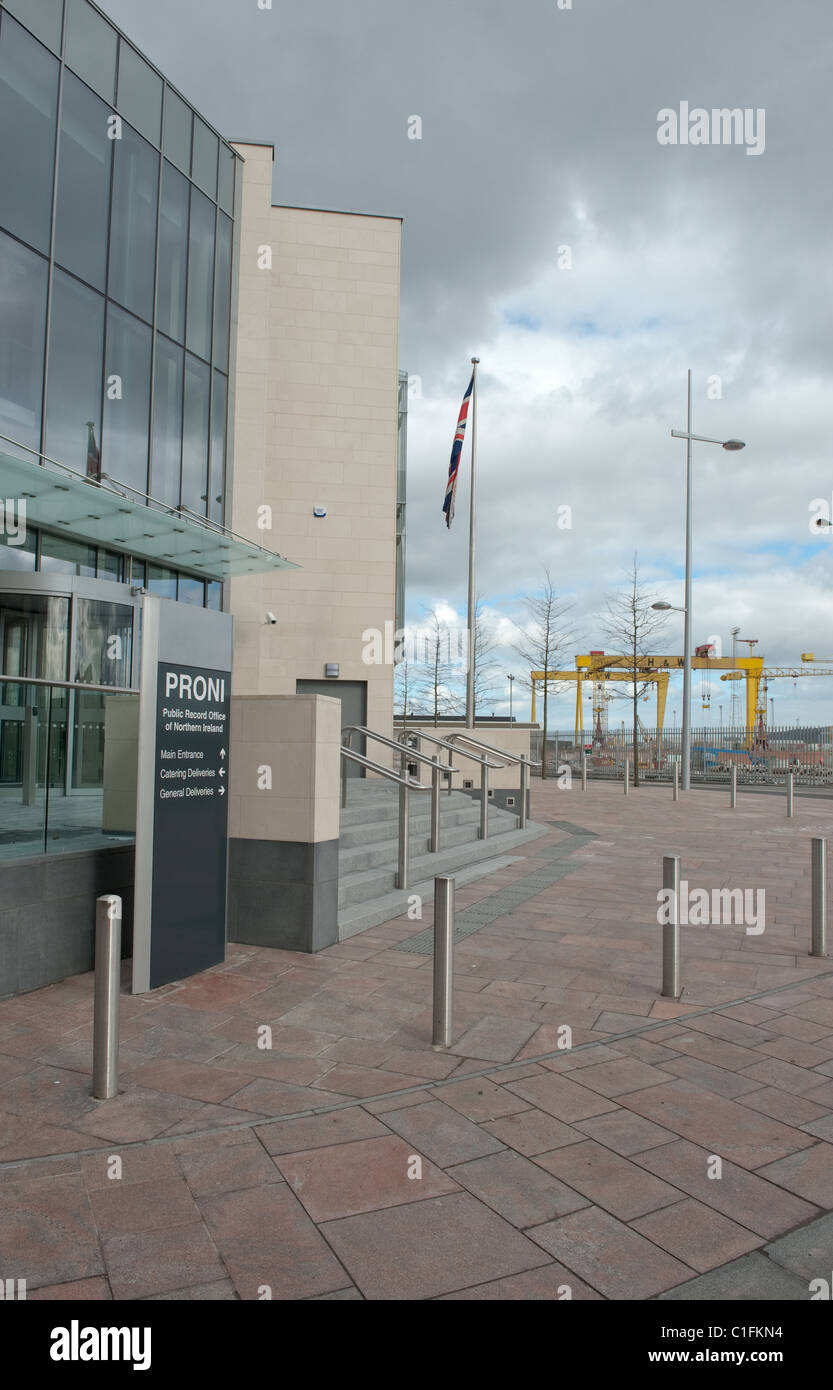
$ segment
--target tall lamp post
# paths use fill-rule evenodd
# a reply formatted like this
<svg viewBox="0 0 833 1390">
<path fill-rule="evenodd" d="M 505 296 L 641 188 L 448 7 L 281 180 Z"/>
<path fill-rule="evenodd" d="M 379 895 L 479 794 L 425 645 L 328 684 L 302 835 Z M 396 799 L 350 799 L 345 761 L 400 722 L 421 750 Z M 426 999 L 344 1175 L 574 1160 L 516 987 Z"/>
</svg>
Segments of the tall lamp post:
<svg viewBox="0 0 833 1390">
<path fill-rule="evenodd" d="M 694 441 L 716 444 L 728 451 L 737 451 L 745 447 L 744 442 L 736 439 L 719 440 L 692 434 L 692 372 L 689 368 L 687 376 L 687 431 L 671 430 L 672 437 L 686 440 L 686 533 L 685 556 L 684 635 L 684 662 L 681 790 L 690 790 L 691 740 L 691 618 L 692 590 L 692 473 L 691 469 L 692 445 Z"/>
<path fill-rule="evenodd" d="M 510 722 L 512 722 L 513 716 L 513 685 L 515 678 L 514 674 L 509 674 L 508 678 L 510 685 L 510 710 L 509 712 Z"/>
</svg>

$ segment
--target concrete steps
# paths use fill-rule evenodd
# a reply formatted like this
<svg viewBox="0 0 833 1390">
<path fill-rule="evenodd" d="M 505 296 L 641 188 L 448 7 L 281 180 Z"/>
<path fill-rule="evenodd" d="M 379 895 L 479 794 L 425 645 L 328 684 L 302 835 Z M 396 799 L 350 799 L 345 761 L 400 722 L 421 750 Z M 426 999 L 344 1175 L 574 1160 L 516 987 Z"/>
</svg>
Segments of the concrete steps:
<svg viewBox="0 0 833 1390">
<path fill-rule="evenodd" d="M 339 938 L 345 939 L 402 913 L 408 906 L 408 898 L 415 894 L 429 900 L 433 894 L 433 877 L 440 873 L 465 873 L 467 879 L 487 871 L 497 857 L 512 853 L 545 832 L 545 827 L 530 825 L 520 832 L 517 815 L 490 804 L 488 839 L 479 840 L 479 803 L 460 791 L 441 795 L 440 820 L 440 852 L 429 853 L 430 817 L 430 792 L 411 792 L 409 822 L 410 873 L 408 891 L 396 889 L 398 845 L 398 788 L 369 779 L 351 779 L 348 789 L 348 806 L 342 810 L 339 856 Z"/>
</svg>

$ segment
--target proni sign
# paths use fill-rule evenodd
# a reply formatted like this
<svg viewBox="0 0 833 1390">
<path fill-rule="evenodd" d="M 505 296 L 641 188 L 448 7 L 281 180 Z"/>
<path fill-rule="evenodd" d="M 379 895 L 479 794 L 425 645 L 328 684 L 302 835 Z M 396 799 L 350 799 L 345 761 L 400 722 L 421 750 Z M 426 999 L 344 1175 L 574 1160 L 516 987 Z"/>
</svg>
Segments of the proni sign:
<svg viewBox="0 0 833 1390">
<path fill-rule="evenodd" d="M 170 697 L 175 691 L 179 700 L 191 699 L 199 703 L 209 701 L 222 704 L 225 700 L 226 683 L 224 678 L 214 679 L 182 671 L 166 670 L 165 675 L 165 696 Z"/>
</svg>

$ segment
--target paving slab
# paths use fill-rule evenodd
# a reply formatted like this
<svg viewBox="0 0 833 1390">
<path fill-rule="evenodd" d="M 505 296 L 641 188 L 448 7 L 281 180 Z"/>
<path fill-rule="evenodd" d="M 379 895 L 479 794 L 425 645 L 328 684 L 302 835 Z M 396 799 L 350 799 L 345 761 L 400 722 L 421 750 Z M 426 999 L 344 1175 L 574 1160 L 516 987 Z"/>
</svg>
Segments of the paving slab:
<svg viewBox="0 0 833 1390">
<path fill-rule="evenodd" d="M 805 1301 L 809 1298 L 808 1283 L 756 1251 L 719 1268 L 659 1295 L 660 1300 L 717 1302 L 726 1301 Z"/>
<path fill-rule="evenodd" d="M 328 1222 L 323 1227 L 326 1238 L 366 1299 L 423 1299 L 501 1278 L 550 1263 L 544 1251 L 469 1193 L 430 1199 L 359 1216 Z"/>
</svg>

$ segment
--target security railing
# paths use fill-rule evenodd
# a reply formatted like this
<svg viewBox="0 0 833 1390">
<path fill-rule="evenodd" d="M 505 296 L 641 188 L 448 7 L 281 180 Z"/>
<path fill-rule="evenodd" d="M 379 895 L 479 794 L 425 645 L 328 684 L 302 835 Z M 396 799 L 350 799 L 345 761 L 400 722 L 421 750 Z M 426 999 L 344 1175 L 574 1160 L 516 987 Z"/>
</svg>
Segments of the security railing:
<svg viewBox="0 0 833 1390">
<path fill-rule="evenodd" d="M 729 785 L 734 767 L 738 786 L 784 786 L 792 773 L 796 788 L 833 785 L 833 726 L 802 725 L 755 728 L 717 726 L 692 729 L 690 770 L 693 783 Z M 681 767 L 682 739 L 680 728 L 641 729 L 634 758 L 633 730 L 616 728 L 594 737 L 589 730 L 584 741 L 548 732 L 548 767 L 555 773 L 566 765 L 575 774 L 581 767 L 582 747 L 586 750 L 586 770 L 591 777 L 621 781 L 627 759 L 633 772 L 638 762 L 640 782 L 673 782 L 675 767 Z M 540 753 L 541 735 L 533 732 L 533 750 Z"/>
</svg>

